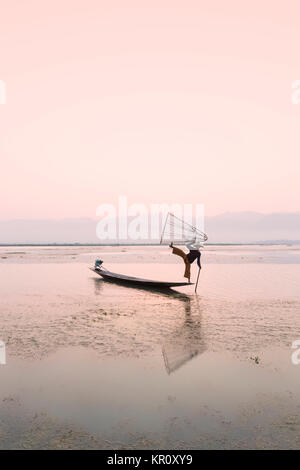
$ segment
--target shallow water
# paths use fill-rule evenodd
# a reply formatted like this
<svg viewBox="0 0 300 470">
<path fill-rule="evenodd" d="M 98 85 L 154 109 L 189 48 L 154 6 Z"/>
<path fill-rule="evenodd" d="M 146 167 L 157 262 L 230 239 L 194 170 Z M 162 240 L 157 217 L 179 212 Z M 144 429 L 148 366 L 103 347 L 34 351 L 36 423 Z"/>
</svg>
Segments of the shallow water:
<svg viewBox="0 0 300 470">
<path fill-rule="evenodd" d="M 291 364 L 292 342 L 300 338 L 300 296 L 299 287 L 300 273 L 296 247 L 210 247 L 205 251 L 197 296 L 192 286 L 165 293 L 125 287 L 106 282 L 87 268 L 100 256 L 109 270 L 126 274 L 164 280 L 182 280 L 182 261 L 171 255 L 167 247 L 80 247 L 14 248 L 0 247 L 0 337 L 6 344 L 6 365 L 1 366 L 0 408 L 1 412 L 0 448 L 256 448 L 299 448 L 300 366 Z M 194 279 L 198 271 L 193 267 Z"/>
</svg>

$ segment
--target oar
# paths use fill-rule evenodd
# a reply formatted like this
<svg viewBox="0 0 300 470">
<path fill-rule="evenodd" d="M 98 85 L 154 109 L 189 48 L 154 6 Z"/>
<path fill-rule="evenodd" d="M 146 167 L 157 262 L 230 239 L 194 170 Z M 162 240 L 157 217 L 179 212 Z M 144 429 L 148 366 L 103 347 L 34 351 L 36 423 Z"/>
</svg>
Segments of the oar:
<svg viewBox="0 0 300 470">
<path fill-rule="evenodd" d="M 197 288 L 200 274 L 201 268 L 199 267 L 198 273 L 197 280 L 195 288 L 195 294 L 197 292 Z"/>
</svg>

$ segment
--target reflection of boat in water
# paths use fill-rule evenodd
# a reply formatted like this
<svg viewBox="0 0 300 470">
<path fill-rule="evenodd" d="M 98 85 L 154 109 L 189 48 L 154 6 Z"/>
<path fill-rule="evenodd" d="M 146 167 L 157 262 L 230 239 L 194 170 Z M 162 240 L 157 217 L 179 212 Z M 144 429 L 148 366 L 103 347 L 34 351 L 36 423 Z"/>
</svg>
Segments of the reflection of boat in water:
<svg viewBox="0 0 300 470">
<path fill-rule="evenodd" d="M 169 374 L 178 369 L 193 358 L 205 351 L 206 347 L 201 334 L 201 320 L 198 302 L 195 306 L 195 311 L 196 315 L 191 313 L 191 298 L 187 296 L 180 298 L 184 303 L 185 309 L 185 319 L 183 324 L 172 334 L 172 338 L 164 343 L 162 347 L 162 352 L 166 369 Z"/>
<path fill-rule="evenodd" d="M 182 305 L 184 312 L 184 320 L 179 326 L 175 317 L 174 320 L 178 326 L 170 332 L 169 337 L 162 345 L 162 352 L 167 373 L 169 374 L 178 369 L 192 359 L 205 351 L 206 347 L 201 330 L 201 313 L 199 304 L 199 300 L 197 296 L 190 296 L 184 293 L 171 289 L 156 289 L 138 285 L 130 285 L 131 289 L 138 291 L 144 292 L 148 291 L 150 296 L 155 296 L 158 294 L 163 297 L 175 300 L 176 304 Z M 95 294 L 100 295 L 106 283 L 101 277 L 93 278 L 95 289 Z M 170 309 L 174 310 L 173 300 L 170 304 Z M 127 287 L 123 286 L 124 290 Z"/>
</svg>

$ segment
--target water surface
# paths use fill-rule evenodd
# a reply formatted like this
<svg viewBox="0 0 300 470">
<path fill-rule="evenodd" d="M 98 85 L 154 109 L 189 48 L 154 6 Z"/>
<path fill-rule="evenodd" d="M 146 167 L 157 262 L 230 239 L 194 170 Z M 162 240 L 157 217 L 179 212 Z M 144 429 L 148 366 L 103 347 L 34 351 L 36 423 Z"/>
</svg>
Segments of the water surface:
<svg viewBox="0 0 300 470">
<path fill-rule="evenodd" d="M 104 260 L 109 270 L 160 280 L 182 280 L 183 264 L 165 247 L 84 247 L 14 248 L 0 247 L 0 337 L 6 344 L 7 364 L 0 367 L 1 448 L 295 448 L 299 447 L 300 367 L 291 363 L 291 342 L 300 338 L 299 319 L 300 305 L 298 247 L 208 247 L 203 255 L 203 265 L 197 296 L 192 286 L 165 293 L 120 286 L 104 281 L 88 269 L 96 257 Z M 193 266 L 193 279 L 198 272 Z"/>
</svg>

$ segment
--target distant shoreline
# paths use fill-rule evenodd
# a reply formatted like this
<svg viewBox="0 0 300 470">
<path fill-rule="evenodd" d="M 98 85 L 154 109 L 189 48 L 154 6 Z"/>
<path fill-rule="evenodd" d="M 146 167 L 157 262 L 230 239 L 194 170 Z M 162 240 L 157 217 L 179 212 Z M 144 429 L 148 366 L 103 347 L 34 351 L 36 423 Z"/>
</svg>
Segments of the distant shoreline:
<svg viewBox="0 0 300 470">
<path fill-rule="evenodd" d="M 167 244 L 160 245 L 159 243 L 103 243 L 99 244 L 95 243 L 15 243 L 11 244 L 7 243 L 0 243 L 0 247 L 99 247 L 103 246 L 108 247 L 137 246 L 167 246 Z M 289 246 L 300 245 L 300 241 L 291 241 L 288 240 L 284 241 L 267 241 L 235 243 L 206 243 L 205 246 L 266 246 L 278 245 L 279 246 Z M 176 243 L 176 245 L 184 245 L 184 243 Z"/>
</svg>

